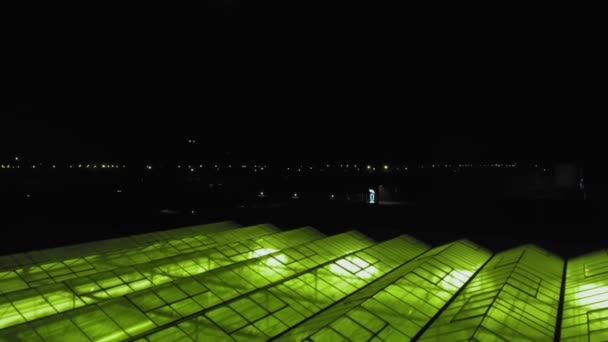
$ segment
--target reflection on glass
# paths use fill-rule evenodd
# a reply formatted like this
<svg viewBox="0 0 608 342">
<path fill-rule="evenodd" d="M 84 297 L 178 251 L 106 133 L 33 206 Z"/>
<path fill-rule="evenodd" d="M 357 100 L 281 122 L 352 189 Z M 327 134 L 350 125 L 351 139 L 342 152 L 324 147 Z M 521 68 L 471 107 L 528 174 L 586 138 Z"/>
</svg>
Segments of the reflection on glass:
<svg viewBox="0 0 608 342">
<path fill-rule="evenodd" d="M 576 305 L 583 306 L 591 306 L 587 309 L 597 309 L 601 308 L 608 307 L 608 285 L 605 284 L 590 283 L 584 284 L 575 288 L 575 292 L 574 296 Z"/>
</svg>

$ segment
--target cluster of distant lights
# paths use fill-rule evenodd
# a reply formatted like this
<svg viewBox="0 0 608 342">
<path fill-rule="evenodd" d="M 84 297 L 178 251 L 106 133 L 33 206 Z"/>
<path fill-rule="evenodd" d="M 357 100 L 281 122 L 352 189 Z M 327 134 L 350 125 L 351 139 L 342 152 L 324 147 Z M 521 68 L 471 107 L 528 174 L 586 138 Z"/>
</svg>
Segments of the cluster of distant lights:
<svg viewBox="0 0 608 342">
<path fill-rule="evenodd" d="M 289 195 L 292 200 L 296 200 L 300 199 L 301 194 L 297 192 L 294 192 Z M 257 196 L 257 197 L 262 198 L 267 198 L 270 196 L 264 191 L 260 191 Z M 331 193 L 330 195 L 329 193 L 329 199 L 332 200 L 336 200 L 336 198 L 337 198 L 335 194 Z M 347 194 L 346 194 L 344 198 L 347 200 L 351 200 L 351 196 Z"/>
<path fill-rule="evenodd" d="M 82 164 L 74 165 L 76 164 L 67 166 L 67 168 L 72 169 L 124 169 L 128 167 L 126 165 L 110 164 Z M 21 165 L 5 164 L 1 164 L 0 167 L 2 169 L 21 169 L 22 167 Z M 40 169 L 44 167 L 44 164 L 40 163 L 38 164 L 32 164 L 28 166 L 24 166 L 24 168 L 35 169 Z M 49 165 L 49 168 L 56 169 L 59 167 L 55 164 L 51 164 L 53 165 Z"/>
<path fill-rule="evenodd" d="M 392 164 L 325 164 L 316 166 L 304 165 L 303 164 L 283 167 L 286 172 L 300 173 L 314 171 L 323 171 L 339 169 L 346 171 L 365 172 L 374 172 L 378 171 L 391 172 L 401 172 L 410 171 L 411 168 L 426 169 L 451 169 L 455 171 L 458 169 L 477 168 L 516 168 L 519 163 L 508 163 L 456 164 L 446 163 L 424 164 L 418 164 L 413 166 Z M 179 164 L 174 167 L 194 174 L 198 170 L 212 170 L 219 171 L 228 169 L 243 170 L 251 171 L 255 173 L 267 171 L 271 168 L 266 164 L 227 164 L 212 163 L 208 164 Z M 109 163 L 81 163 L 77 164 L 69 164 L 65 168 L 74 169 L 103 169 L 111 170 L 126 169 L 127 165 L 123 164 Z M 17 169 L 26 168 L 35 169 L 47 167 L 54 169 L 59 167 L 55 164 L 46 165 L 42 163 L 26 165 L 22 165 L 18 156 L 14 158 L 16 163 L 0 164 L 0 169 Z M 149 163 L 144 165 L 144 170 L 151 171 L 158 167 L 153 164 Z M 533 168 L 539 168 L 539 164 L 535 164 Z M 190 143 L 196 143 L 196 140 L 189 140 Z M 549 169 L 542 168 L 545 172 Z"/>
<path fill-rule="evenodd" d="M 183 169 L 187 170 L 191 172 L 196 172 L 196 170 L 207 169 L 214 169 L 218 171 L 222 169 L 222 166 L 218 164 L 211 164 L 207 165 L 203 164 L 195 165 L 177 165 L 177 169 Z M 250 169 L 254 172 L 259 172 L 267 170 L 269 168 L 268 165 L 258 165 L 256 164 L 252 165 L 242 164 L 240 165 L 235 165 L 234 168 L 236 169 L 240 168 L 241 169 Z M 225 168 L 232 169 L 234 165 L 229 164 L 223 166 Z M 151 165 L 146 167 L 151 170 Z"/>
</svg>

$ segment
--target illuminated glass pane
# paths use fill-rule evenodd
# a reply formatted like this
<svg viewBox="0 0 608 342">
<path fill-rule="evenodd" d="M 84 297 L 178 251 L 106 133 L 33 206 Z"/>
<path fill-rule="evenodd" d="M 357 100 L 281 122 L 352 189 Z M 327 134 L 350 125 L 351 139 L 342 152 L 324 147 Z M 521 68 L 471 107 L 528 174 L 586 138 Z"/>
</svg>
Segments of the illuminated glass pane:
<svg viewBox="0 0 608 342">
<path fill-rule="evenodd" d="M 208 249 L 186 253 L 152 261 L 139 265 L 134 265 L 67 280 L 62 284 L 52 284 L 41 286 L 35 289 L 25 289 L 8 293 L 5 298 L 25 320 L 38 319 L 86 305 L 103 302 L 110 299 L 123 297 L 149 288 L 153 290 L 154 296 L 132 296 L 133 303 L 146 311 L 152 310 L 156 299 L 162 301 L 163 305 L 168 305 L 209 290 L 191 275 L 197 272 L 192 269 L 187 273 L 181 268 L 181 264 L 197 264 L 204 261 L 205 267 L 199 266 L 197 277 L 213 269 L 222 268 L 213 255 L 218 255 L 224 265 L 238 264 L 242 259 L 227 258 L 219 253 L 217 248 L 213 247 Z M 222 232 L 213 235 L 213 239 L 225 242 L 231 239 L 242 241 L 250 245 L 255 246 L 256 250 L 249 250 L 242 243 L 240 249 L 245 260 L 258 258 L 256 251 L 262 248 L 274 252 L 319 238 L 324 236 L 312 228 L 305 228 L 268 235 L 275 228 L 263 226 L 252 227 Z M 247 279 L 227 270 L 217 282 L 209 282 L 210 287 L 213 286 L 217 295 L 224 300 L 237 296 L 240 292 L 251 289 L 255 287 L 250 284 L 248 289 L 242 289 L 227 284 L 239 284 L 243 286 L 248 283 Z M 12 314 L 1 321 L 4 327 L 22 323 L 18 315 Z M 264 235 L 261 239 L 255 236 Z M 160 304 L 153 308 L 158 309 Z"/>
<path fill-rule="evenodd" d="M 420 341 L 429 341 L 463 339 L 488 340 L 553 340 L 555 332 L 561 289 L 564 261 L 534 246 L 525 246 L 497 254 L 491 259 L 421 336 Z"/>
<path fill-rule="evenodd" d="M 561 340 L 566 341 L 576 341 L 580 340 L 599 341 L 608 340 L 608 251 L 603 251 L 583 256 L 569 261 L 567 268 L 562 321 Z"/>
<path fill-rule="evenodd" d="M 190 227 L 68 247 L 0 257 L 0 341 L 120 341 L 124 340 L 151 341 L 268 341 L 406 341 L 415 337 L 424 341 L 468 340 L 473 341 L 554 340 L 563 279 L 566 278 L 560 341 L 608 341 L 608 252 L 602 252 L 574 259 L 568 263 L 567 277 L 563 277 L 564 261 L 531 245 L 500 253 L 491 258 L 490 253 L 468 241 L 459 241 L 432 249 L 405 235 L 378 244 L 355 231 L 328 237 L 309 227 L 283 232 L 270 224 L 240 228 L 230 222 L 213 225 Z"/>
<path fill-rule="evenodd" d="M 290 280 L 284 281 L 291 275 L 305 274 L 310 270 L 301 268 L 292 258 L 303 260 L 304 258 L 315 259 L 313 266 L 317 268 L 330 261 L 335 262 L 373 244 L 370 240 L 355 232 L 351 232 L 307 243 L 303 245 L 280 250 L 276 249 L 261 253 L 263 257 L 225 269 L 219 269 L 196 278 L 198 282 L 204 285 L 215 298 L 219 298 L 219 302 L 240 298 L 227 304 L 216 306 L 218 302 L 208 305 L 200 305 L 205 308 L 212 308 L 201 312 L 215 327 L 231 335 L 238 340 L 246 339 L 255 340 L 273 336 L 296 324 L 310 314 L 319 311 L 322 306 L 332 305 L 333 301 L 297 277 Z M 314 299 L 303 303 L 287 303 L 283 297 L 288 293 L 293 296 L 298 290 L 303 295 Z M 267 281 L 257 283 L 244 274 L 257 273 Z M 278 284 L 268 290 L 263 289 L 270 281 Z M 199 319 L 200 315 L 195 315 L 185 322 Z M 168 321 L 162 324 L 165 329 L 171 326 Z M 324 281 L 324 286 L 333 286 Z M 304 245 L 310 252 L 302 249 Z M 194 300 L 200 303 L 195 295 Z M 341 291 L 333 287 L 333 291 Z M 418 247 L 422 252 L 424 247 Z M 281 292 L 280 287 L 286 292 Z M 241 274 L 241 270 L 247 271 Z"/>
<path fill-rule="evenodd" d="M 316 313 L 328 308 L 420 254 L 426 250 L 425 246 L 410 238 L 401 237 L 371 246 L 357 234 L 344 235 L 317 241 L 306 245 L 315 253 L 307 257 L 302 253 L 295 253 L 290 249 L 267 255 L 264 262 L 273 264 L 272 270 L 281 278 L 287 269 L 287 275 L 291 274 L 290 264 L 291 258 L 311 258 L 317 254 L 320 258 L 317 266 L 307 270 L 293 278 L 277 284 L 266 289 L 250 290 L 250 294 L 244 294 L 236 301 L 222 305 L 205 313 L 208 318 L 237 340 L 263 340 L 276 337 L 299 324 Z M 350 325 L 352 330 L 343 336 L 352 337 L 356 335 L 372 337 L 373 333 L 361 324 L 349 318 L 336 323 L 339 329 Z M 213 284 L 205 283 L 214 293 Z M 239 284 L 226 279 L 227 284 Z M 366 275 L 360 275 L 366 269 Z M 328 259 L 329 263 L 323 263 Z"/>
<path fill-rule="evenodd" d="M 0 293 L 7 293 L 27 288 L 27 285 L 17 273 L 13 272 L 0 272 Z"/>
<path fill-rule="evenodd" d="M 368 333 L 388 339 L 407 340 L 416 335 L 439 311 L 456 292 L 490 257 L 490 253 L 466 241 L 462 241 L 433 249 L 406 263 L 402 262 L 396 269 L 383 277 L 363 286 L 359 291 L 344 299 L 344 303 L 339 302 L 281 336 L 278 340 L 303 340 L 308 338 L 316 341 L 315 334 L 321 333 L 337 333 L 349 340 L 357 341 L 356 335 L 367 336 Z M 376 261 L 387 257 L 396 258 L 391 252 L 403 250 L 399 248 L 379 248 L 364 250 L 367 255 L 361 258 L 373 266 Z M 413 258 L 425 250 L 421 249 L 410 258 Z"/>
<path fill-rule="evenodd" d="M 0 270 L 7 269 L 14 269 L 20 266 L 22 270 L 27 270 L 37 265 L 48 265 L 44 268 L 50 268 L 55 265 L 59 268 L 66 266 L 73 272 L 85 270 L 89 268 L 83 258 L 84 257 L 91 258 L 97 261 L 104 256 L 111 256 L 113 252 L 121 250 L 126 253 L 128 249 L 133 249 L 142 248 L 151 245 L 160 241 L 164 241 L 183 238 L 205 234 L 210 234 L 234 229 L 240 226 L 233 222 L 221 222 L 219 223 L 185 227 L 167 231 L 150 233 L 115 239 L 102 241 L 85 243 L 76 245 L 18 254 L 0 257 Z M 63 261 L 64 265 L 60 265 L 59 261 Z M 55 263 L 48 263 L 55 260 Z"/>
</svg>

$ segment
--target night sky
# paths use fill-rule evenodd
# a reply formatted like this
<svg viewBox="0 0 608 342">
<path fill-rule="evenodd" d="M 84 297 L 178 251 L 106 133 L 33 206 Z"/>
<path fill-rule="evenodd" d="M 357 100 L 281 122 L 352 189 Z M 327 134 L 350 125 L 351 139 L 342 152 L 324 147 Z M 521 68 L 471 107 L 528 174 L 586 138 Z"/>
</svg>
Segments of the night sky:
<svg viewBox="0 0 608 342">
<path fill-rule="evenodd" d="M 295 2 L 269 5 L 233 0 L 208 2 L 207 11 L 161 8 L 162 16 L 154 13 L 153 5 L 131 11 L 126 8 L 98 21 L 90 15 L 80 16 L 76 25 L 65 24 L 64 32 L 53 34 L 42 45 L 25 38 L 24 43 L 36 46 L 39 51 L 27 54 L 28 66 L 6 65 L 19 75 L 0 100 L 0 161 L 12 161 L 18 155 L 27 161 L 148 163 L 228 160 L 276 163 L 339 162 L 391 163 L 396 162 L 572 162 L 583 166 L 591 201 L 606 200 L 604 98 L 605 61 L 597 21 L 586 14 L 579 17 L 571 6 L 558 16 L 552 8 L 474 8 L 417 8 L 332 5 L 325 2 L 322 8 L 299 8 Z M 598 205 L 593 214 L 582 213 L 604 226 L 603 207 Z M 522 216 L 543 217 L 541 209 L 531 209 Z M 8 178 L 7 185 L 30 185 Z M 189 138 L 198 140 L 196 145 L 188 145 Z M 44 222 L 45 216 L 29 215 Z M 26 199 L 22 210 L 30 210 Z M 24 50 L 12 49 L 10 55 Z"/>
<path fill-rule="evenodd" d="M 530 8 L 516 22 L 507 9 L 489 9 L 485 17 L 461 7 L 456 13 L 450 9 L 329 7 L 323 10 L 270 4 L 256 6 L 235 0 L 208 2 L 206 14 L 195 20 L 196 12 L 177 18 L 168 13 L 164 20 L 142 14 L 140 20 L 156 24 L 139 26 L 130 18 L 124 28 L 118 23 L 95 30 L 76 45 L 53 43 L 48 51 L 70 52 L 67 59 L 48 53 L 50 76 L 41 84 L 23 76 L 24 82 L 40 91 L 8 96 L 1 105 L 3 112 L 0 157 L 23 153 L 50 158 L 117 158 L 131 160 L 179 156 L 187 139 L 196 137 L 201 158 L 226 154 L 273 160 L 369 159 L 382 161 L 451 160 L 598 161 L 601 157 L 601 124 L 591 117 L 601 113 L 601 90 L 595 85 L 600 78 L 598 44 L 592 44 L 592 35 L 551 24 L 561 20 L 550 11 Z M 567 21 L 583 31 L 590 23 Z"/>
<path fill-rule="evenodd" d="M 525 115 L 489 113 L 475 117 L 466 117 L 455 108 L 453 115 L 441 115 L 435 112 L 410 108 L 405 102 L 399 107 L 358 108 L 346 102 L 343 110 L 309 109 L 291 108 L 267 109 L 263 106 L 252 108 L 241 106 L 235 109 L 207 106 L 205 101 L 191 101 L 186 102 L 98 105 L 94 103 L 72 103 L 50 106 L 36 104 L 9 108 L 4 113 L 4 131 L 1 137 L 3 157 L 24 153 L 33 157 L 59 160 L 75 158 L 83 159 L 116 158 L 122 160 L 137 160 L 148 158 L 159 160 L 196 153 L 203 159 L 227 156 L 275 161 L 371 160 L 384 161 L 423 161 L 460 160 L 473 162 L 501 160 L 589 162 L 596 147 L 593 141 L 595 136 L 584 128 L 584 124 L 574 120 L 574 114 L 567 114 L 562 118 L 548 116 L 530 117 Z M 199 140 L 195 146 L 189 146 L 186 142 L 191 138 Z M 69 119 L 69 114 L 78 115 Z"/>
</svg>

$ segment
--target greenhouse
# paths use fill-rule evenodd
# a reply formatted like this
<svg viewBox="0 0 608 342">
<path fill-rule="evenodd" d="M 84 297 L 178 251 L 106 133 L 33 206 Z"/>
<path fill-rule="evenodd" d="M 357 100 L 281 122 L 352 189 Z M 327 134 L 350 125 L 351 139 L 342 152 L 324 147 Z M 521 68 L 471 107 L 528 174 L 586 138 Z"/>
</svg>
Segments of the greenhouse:
<svg viewBox="0 0 608 342">
<path fill-rule="evenodd" d="M 327 237 L 310 226 L 284 231 L 270 224 L 243 227 L 233 222 L 222 222 L 0 257 L 0 341 L 387 341 L 608 341 L 608 250 L 566 260 L 532 245 L 494 253 L 465 239 L 440 246 L 429 246 L 407 235 L 379 242 L 353 231 Z"/>
</svg>

